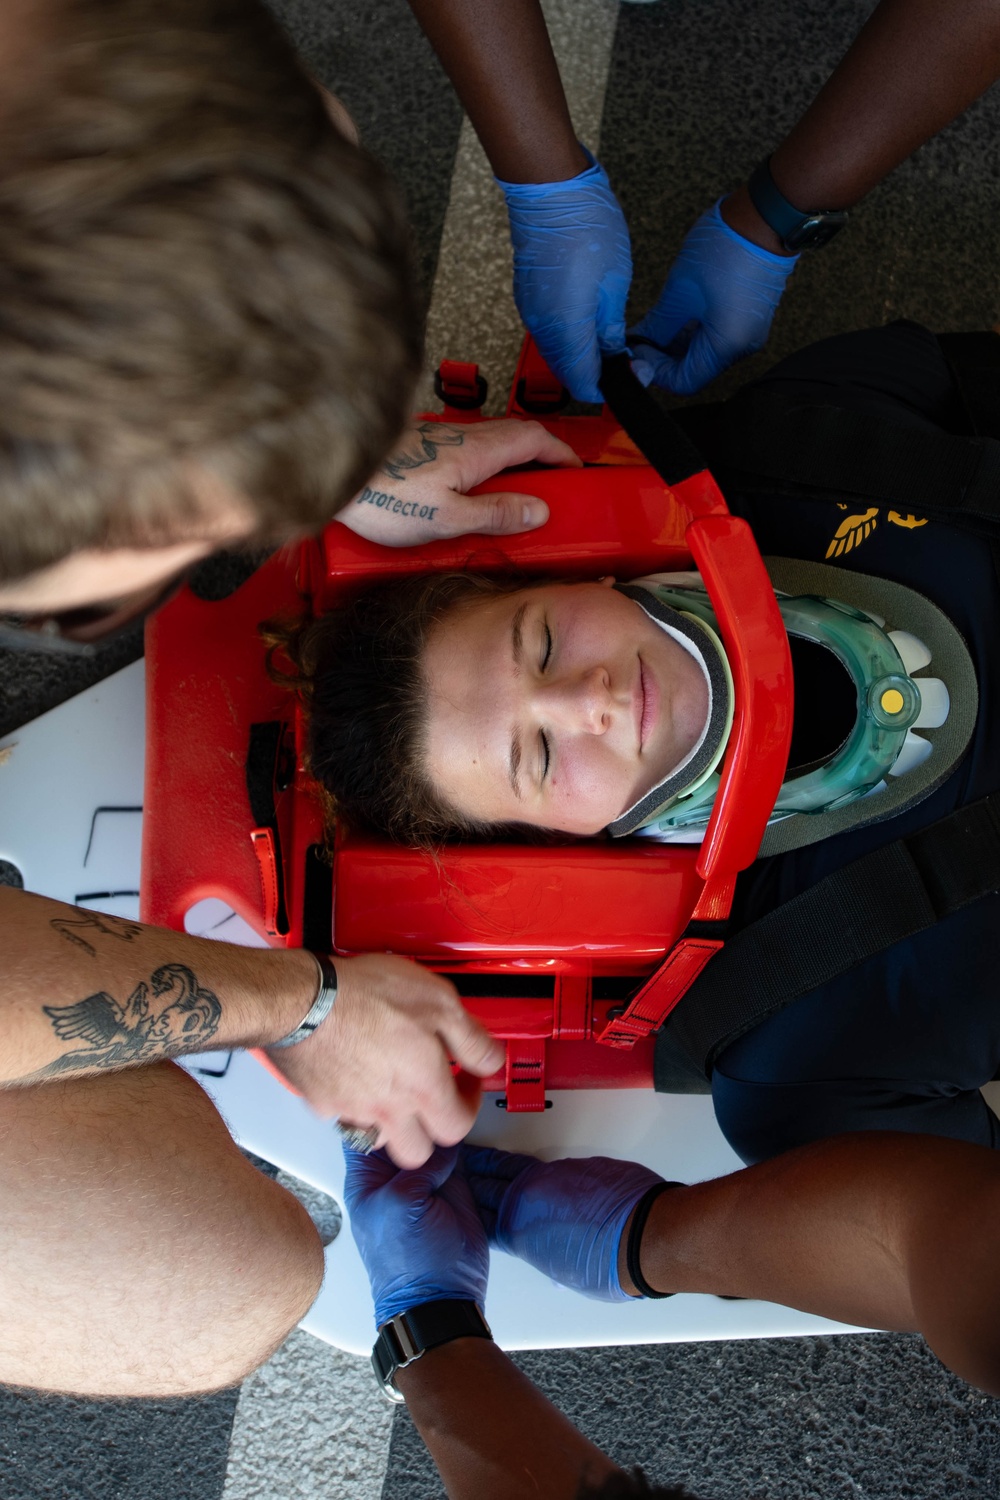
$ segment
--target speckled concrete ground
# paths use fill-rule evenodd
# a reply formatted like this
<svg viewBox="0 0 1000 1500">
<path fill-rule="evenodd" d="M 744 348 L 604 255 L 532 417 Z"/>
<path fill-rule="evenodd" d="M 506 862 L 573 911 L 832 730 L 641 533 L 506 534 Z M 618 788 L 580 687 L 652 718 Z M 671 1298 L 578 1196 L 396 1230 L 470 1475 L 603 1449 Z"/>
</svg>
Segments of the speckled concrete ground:
<svg viewBox="0 0 1000 1500">
<path fill-rule="evenodd" d="M 1000 1491 L 1000 1407 L 948 1376 L 916 1338 L 860 1337 L 524 1355 L 524 1366 L 591 1436 L 620 1459 L 643 1462 L 657 1479 L 685 1479 L 706 1500 L 898 1500 L 995 1500 Z M 601 155 L 629 216 L 635 253 L 634 312 L 649 305 L 689 222 L 779 138 L 830 70 L 871 7 L 860 0 L 665 0 L 615 11 L 611 0 L 551 0 L 553 26 L 583 137 L 601 142 Z M 53 1401 L 0 1390 L 0 1494 L 7 1500 L 219 1500 L 297 1500 L 300 1496 L 366 1500 L 382 1491 L 386 1500 L 420 1500 L 441 1490 L 404 1414 L 397 1418 L 387 1452 L 388 1416 L 364 1365 L 298 1335 L 242 1391 L 226 1469 L 235 1393 L 202 1402 L 121 1404 Z M 500 392 L 517 342 L 495 200 L 462 130 L 460 110 L 403 0 L 271 0 L 319 77 L 344 97 L 370 147 L 387 161 L 401 182 L 412 215 L 421 276 L 431 304 L 429 353 L 479 358 Z M 873 193 L 838 242 L 797 269 L 766 352 L 712 389 L 713 399 L 766 363 L 824 334 L 906 315 L 943 329 L 991 327 L 1000 315 L 1000 160 L 997 155 L 1000 97 L 996 90 Z M 0 732 L 25 721 L 85 684 L 79 676 L 38 671 L 0 655 Z M 485 309 L 489 327 L 467 339 Z"/>
</svg>

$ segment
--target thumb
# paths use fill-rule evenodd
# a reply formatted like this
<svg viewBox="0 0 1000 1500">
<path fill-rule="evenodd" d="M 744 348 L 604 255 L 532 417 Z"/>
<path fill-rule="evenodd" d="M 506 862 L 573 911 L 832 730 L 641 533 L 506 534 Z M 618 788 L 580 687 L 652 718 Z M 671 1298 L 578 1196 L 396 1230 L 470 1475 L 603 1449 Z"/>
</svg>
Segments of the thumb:
<svg viewBox="0 0 1000 1500">
<path fill-rule="evenodd" d="M 487 1078 L 504 1066 L 506 1054 L 505 1045 L 485 1029 L 459 1002 L 439 1026 L 439 1034 L 445 1047 L 459 1068 L 479 1078 Z"/>
<path fill-rule="evenodd" d="M 424 1164 L 418 1168 L 398 1171 L 393 1186 L 403 1196 L 409 1198 L 428 1197 L 440 1188 L 452 1174 L 458 1158 L 458 1146 L 445 1147 L 438 1146 Z"/>
<path fill-rule="evenodd" d="M 463 511 L 463 531 L 473 531 L 493 535 L 504 535 L 531 531 L 543 525 L 549 518 L 549 506 L 540 498 L 512 492 L 501 492 L 468 498 L 469 511 Z"/>
<path fill-rule="evenodd" d="M 662 372 L 666 378 L 661 380 L 659 370 L 657 374 L 657 381 L 675 394 L 683 396 L 693 395 L 701 390 L 720 374 L 744 352 L 738 349 L 727 350 L 714 343 L 704 325 L 700 325 L 696 330 L 686 352 L 681 359 L 669 360 L 671 370 Z"/>
<path fill-rule="evenodd" d="M 705 299 L 699 286 L 689 278 L 674 271 L 668 278 L 657 302 L 630 332 L 636 342 L 648 342 L 662 350 L 666 350 L 686 324 L 699 320 L 705 311 Z"/>
<path fill-rule="evenodd" d="M 343 1147 L 345 1162 L 345 1201 L 349 1213 L 353 1213 L 360 1202 L 370 1197 L 397 1175 L 398 1169 L 381 1151 L 365 1155 L 344 1143 Z"/>
</svg>

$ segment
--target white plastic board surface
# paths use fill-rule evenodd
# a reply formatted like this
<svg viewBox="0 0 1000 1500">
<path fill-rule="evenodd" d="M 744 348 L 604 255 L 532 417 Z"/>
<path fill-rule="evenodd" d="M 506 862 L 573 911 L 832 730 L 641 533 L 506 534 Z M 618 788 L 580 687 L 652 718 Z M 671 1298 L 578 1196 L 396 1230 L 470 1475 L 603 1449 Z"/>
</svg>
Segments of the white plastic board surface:
<svg viewBox="0 0 1000 1500">
<path fill-rule="evenodd" d="M 20 868 L 27 890 L 133 918 L 138 915 L 144 728 L 144 671 L 139 661 L 1 741 L 12 753 L 0 761 L 0 856 Z M 500 1343 L 509 1348 L 567 1347 L 856 1331 L 807 1314 L 769 1304 L 684 1295 L 658 1302 L 606 1305 L 557 1288 L 539 1273 L 502 1253 L 493 1255 L 487 1314 Z M 640 1161 L 669 1178 L 691 1182 L 735 1170 L 740 1164 L 720 1133 L 708 1098 L 627 1090 L 553 1092 L 553 1109 L 534 1115 L 507 1115 L 490 1096 L 484 1102 L 472 1139 L 548 1157 L 600 1154 Z M 214 1053 L 188 1061 L 188 1067 L 212 1096 L 240 1145 L 343 1202 L 343 1159 L 337 1134 L 246 1053 Z M 302 1326 L 325 1340 L 356 1354 L 370 1351 L 374 1322 L 367 1279 L 349 1232 L 342 1232 L 328 1248 L 324 1289 Z M 254 943 L 261 941 L 220 902 L 202 902 L 189 913 L 188 929 L 207 936 Z"/>
</svg>

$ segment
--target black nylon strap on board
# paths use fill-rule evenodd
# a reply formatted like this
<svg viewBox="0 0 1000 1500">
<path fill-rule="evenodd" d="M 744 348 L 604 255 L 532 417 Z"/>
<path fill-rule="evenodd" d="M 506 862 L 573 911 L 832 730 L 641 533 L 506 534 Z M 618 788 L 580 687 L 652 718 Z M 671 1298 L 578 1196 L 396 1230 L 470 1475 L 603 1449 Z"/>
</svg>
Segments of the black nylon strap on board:
<svg viewBox="0 0 1000 1500">
<path fill-rule="evenodd" d="M 285 726 L 284 722 L 275 720 L 251 724 L 245 768 L 246 784 L 254 827 L 271 829 L 274 845 L 277 888 L 276 925 L 278 933 L 284 935 L 289 929 L 285 899 L 283 866 L 276 812 L 275 791 Z"/>
<path fill-rule="evenodd" d="M 936 335 L 938 345 L 947 362 L 974 432 L 982 436 L 1000 439 L 1000 336 L 991 330 Z"/>
<path fill-rule="evenodd" d="M 709 1078 L 714 1061 L 723 1048 L 792 1001 L 986 895 L 1000 890 L 1000 794 L 992 794 L 919 832 L 874 851 L 835 872 L 735 935 L 705 968 L 675 1010 L 661 1034 Z"/>
<path fill-rule="evenodd" d="M 673 487 L 707 467 L 706 460 L 687 434 L 676 422 L 648 393 L 632 371 L 629 354 L 623 353 L 601 357 L 601 389 L 610 410 L 633 443 L 669 486 Z"/>
<path fill-rule="evenodd" d="M 802 401 L 763 386 L 748 389 L 721 407 L 692 407 L 683 412 L 683 424 L 705 453 L 709 462 L 731 487 L 747 494 L 763 490 L 806 498 L 837 499 L 893 506 L 954 524 L 988 538 L 1000 538 L 1000 441 L 990 437 L 952 435 L 943 431 L 896 424 L 879 414 Z"/>
</svg>

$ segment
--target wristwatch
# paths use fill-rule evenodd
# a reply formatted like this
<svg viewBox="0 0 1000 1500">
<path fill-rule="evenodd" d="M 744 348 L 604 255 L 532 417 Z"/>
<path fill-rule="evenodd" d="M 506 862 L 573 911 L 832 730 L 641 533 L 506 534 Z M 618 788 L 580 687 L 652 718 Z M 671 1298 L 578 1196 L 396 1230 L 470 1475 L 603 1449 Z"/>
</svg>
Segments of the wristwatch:
<svg viewBox="0 0 1000 1500">
<path fill-rule="evenodd" d="M 492 1340 L 492 1332 L 475 1302 L 467 1300 L 445 1299 L 420 1304 L 394 1317 L 381 1326 L 372 1353 L 372 1366 L 383 1393 L 392 1403 L 400 1403 L 405 1399 L 394 1384 L 395 1373 L 418 1359 L 428 1350 L 460 1338 L 475 1337 Z"/>
<path fill-rule="evenodd" d="M 783 195 L 774 183 L 768 158 L 756 167 L 747 184 L 749 196 L 759 214 L 780 239 L 785 249 L 791 252 L 820 247 L 829 242 L 846 224 L 849 216 L 847 210 L 821 210 L 803 212 L 793 206 Z"/>
</svg>

